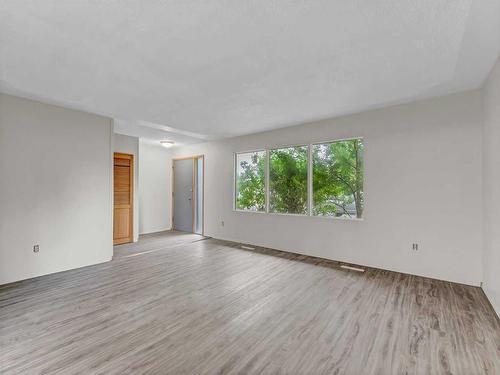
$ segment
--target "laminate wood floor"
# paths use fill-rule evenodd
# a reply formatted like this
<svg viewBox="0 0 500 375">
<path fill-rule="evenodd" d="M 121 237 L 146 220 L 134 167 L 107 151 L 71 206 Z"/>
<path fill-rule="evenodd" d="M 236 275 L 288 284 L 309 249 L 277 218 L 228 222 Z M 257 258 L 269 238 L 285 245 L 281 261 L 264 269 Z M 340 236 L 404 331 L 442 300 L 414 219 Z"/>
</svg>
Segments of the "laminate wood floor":
<svg viewBox="0 0 500 375">
<path fill-rule="evenodd" d="M 254 251 L 240 250 L 236 244 L 172 232 L 142 237 L 138 243 L 116 247 L 113 262 L 41 277 L 0 287 L 0 373 L 5 374 L 375 374 L 500 374 L 500 324 L 481 290 L 477 288 L 369 268 L 364 274 L 338 269 L 335 263 L 263 249 Z"/>
</svg>

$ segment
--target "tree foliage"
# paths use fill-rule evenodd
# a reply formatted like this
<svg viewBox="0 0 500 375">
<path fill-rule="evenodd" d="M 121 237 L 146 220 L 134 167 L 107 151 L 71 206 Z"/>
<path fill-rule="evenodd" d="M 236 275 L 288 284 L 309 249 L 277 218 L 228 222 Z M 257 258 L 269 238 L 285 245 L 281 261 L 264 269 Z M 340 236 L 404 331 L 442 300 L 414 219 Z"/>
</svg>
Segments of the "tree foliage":
<svg viewBox="0 0 500 375">
<path fill-rule="evenodd" d="M 314 204 L 313 211 L 314 215 L 335 216 L 362 217 L 363 209 L 363 154 L 364 148 L 361 138 L 324 144 L 314 145 L 313 152 L 313 200 Z"/>
<path fill-rule="evenodd" d="M 265 151 L 260 152 L 254 152 L 250 154 L 240 154 L 237 158 L 237 168 L 239 171 L 237 175 L 236 188 L 236 208 L 244 210 L 261 211 L 265 211 Z M 246 158 L 238 159 L 241 157 L 245 157 Z"/>
<path fill-rule="evenodd" d="M 297 146 L 270 151 L 269 172 L 270 204 L 270 212 L 301 214 L 307 213 L 307 170 L 308 150 L 307 146 Z"/>
</svg>

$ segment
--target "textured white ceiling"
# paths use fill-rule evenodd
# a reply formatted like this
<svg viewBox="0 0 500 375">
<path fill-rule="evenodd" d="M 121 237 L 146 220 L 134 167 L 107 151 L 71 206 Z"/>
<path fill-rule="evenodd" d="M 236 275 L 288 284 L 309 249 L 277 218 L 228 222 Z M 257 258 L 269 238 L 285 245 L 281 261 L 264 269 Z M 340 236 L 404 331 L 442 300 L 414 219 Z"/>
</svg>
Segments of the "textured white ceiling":
<svg viewBox="0 0 500 375">
<path fill-rule="evenodd" d="M 500 12 L 498 0 L 325 0 L 303 1 L 281 0 L 220 0 L 120 1 L 48 0 L 40 1 L 0 0 L 0 90 L 111 116 L 136 124 L 143 121 L 213 137 L 223 137 L 250 133 L 476 87 L 482 83 L 498 55 L 500 44 Z"/>
<path fill-rule="evenodd" d="M 182 131 L 166 126 L 159 124 L 151 123 L 143 121 L 132 121 L 121 119 L 114 119 L 114 125 L 113 129 L 115 133 L 137 137 L 159 146 L 161 140 L 166 140 L 173 141 L 175 147 L 187 144 L 197 143 L 209 140 L 212 138 L 207 136 L 190 132 Z"/>
</svg>

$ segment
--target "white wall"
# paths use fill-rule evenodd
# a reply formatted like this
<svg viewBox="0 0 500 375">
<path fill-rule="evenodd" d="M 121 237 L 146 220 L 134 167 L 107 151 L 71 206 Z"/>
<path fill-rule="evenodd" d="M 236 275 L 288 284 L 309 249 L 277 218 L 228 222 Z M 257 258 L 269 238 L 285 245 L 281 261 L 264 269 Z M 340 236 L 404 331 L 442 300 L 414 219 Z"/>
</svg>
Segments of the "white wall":
<svg viewBox="0 0 500 375">
<path fill-rule="evenodd" d="M 0 284 L 107 261 L 112 258 L 111 159 L 111 121 L 107 118 L 6 95 L 0 95 Z M 33 244 L 40 244 L 40 253 L 33 253 Z"/>
<path fill-rule="evenodd" d="M 139 166 L 140 162 L 139 145 L 139 138 L 118 134 L 114 134 L 113 144 L 114 152 L 130 154 L 134 156 L 134 182 L 133 190 L 134 194 L 133 199 L 133 240 L 134 242 L 138 241 L 139 237 L 139 183 L 140 173 Z"/>
<path fill-rule="evenodd" d="M 481 92 L 477 90 L 460 94 L 372 111 L 310 124 L 220 141 L 188 146 L 174 150 L 174 157 L 206 154 L 205 207 L 205 235 L 365 265 L 479 286 L 482 279 L 481 249 L 482 245 L 482 178 L 481 135 L 482 111 Z M 363 221 L 233 212 L 233 153 L 266 147 L 354 137 L 364 136 L 365 148 L 365 209 Z M 412 242 L 419 242 L 419 252 L 411 250 Z"/>
<path fill-rule="evenodd" d="M 484 277 L 483 289 L 500 317 L 500 59 L 493 69 L 484 87 L 484 141 L 483 145 L 484 177 Z"/>
<path fill-rule="evenodd" d="M 140 155 L 139 166 L 140 174 L 139 187 L 139 220 L 140 226 L 139 230 L 141 234 L 150 233 L 171 229 L 171 152 L 163 147 L 151 144 L 141 140 L 139 144 Z"/>
</svg>

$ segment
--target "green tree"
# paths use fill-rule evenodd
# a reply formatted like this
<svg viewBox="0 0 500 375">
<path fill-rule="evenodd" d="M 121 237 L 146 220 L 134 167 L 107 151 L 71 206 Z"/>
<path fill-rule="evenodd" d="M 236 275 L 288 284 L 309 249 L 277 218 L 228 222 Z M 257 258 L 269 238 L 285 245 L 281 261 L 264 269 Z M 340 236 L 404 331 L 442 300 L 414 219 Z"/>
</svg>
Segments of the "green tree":
<svg viewBox="0 0 500 375">
<path fill-rule="evenodd" d="M 297 146 L 270 151 L 269 173 L 270 195 L 270 212 L 302 214 L 307 213 L 307 170 L 308 150 L 307 146 Z"/>
<path fill-rule="evenodd" d="M 265 152 L 254 152 L 244 159 L 239 161 L 238 157 L 248 156 L 248 154 L 243 154 L 237 155 L 237 164 L 238 171 L 236 185 L 237 190 L 236 199 L 236 208 L 244 210 L 261 211 L 265 211 Z"/>
<path fill-rule="evenodd" d="M 354 215 L 359 218 L 363 215 L 363 162 L 364 146 L 361 139 L 352 139 L 354 140 L 341 141 L 325 144 L 314 145 L 313 152 L 313 199 L 314 205 L 313 209 L 315 215 L 338 216 L 350 216 Z"/>
</svg>

